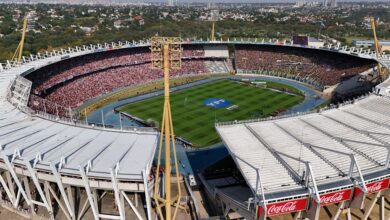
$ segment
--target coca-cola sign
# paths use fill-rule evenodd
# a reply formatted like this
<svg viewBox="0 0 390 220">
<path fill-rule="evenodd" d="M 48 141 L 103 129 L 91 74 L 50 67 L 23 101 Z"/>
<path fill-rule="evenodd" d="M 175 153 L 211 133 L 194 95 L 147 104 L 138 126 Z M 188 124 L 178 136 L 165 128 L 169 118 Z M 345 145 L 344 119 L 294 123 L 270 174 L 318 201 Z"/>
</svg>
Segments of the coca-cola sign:
<svg viewBox="0 0 390 220">
<path fill-rule="evenodd" d="M 390 178 L 386 179 L 384 179 L 377 181 L 366 184 L 367 192 L 368 193 L 375 193 L 377 192 L 385 189 L 388 188 L 390 180 Z M 360 188 L 356 187 L 355 189 L 354 196 L 358 196 L 362 191 Z"/>
<path fill-rule="evenodd" d="M 320 204 L 321 206 L 331 204 L 336 203 L 350 199 L 352 193 L 352 189 L 345 189 L 347 190 L 338 191 L 320 195 Z"/>
<path fill-rule="evenodd" d="M 292 200 L 275 203 L 267 204 L 267 216 L 281 215 L 282 214 L 300 211 L 306 209 L 307 202 L 307 198 L 301 198 L 303 199 Z M 263 212 L 264 211 L 262 206 L 258 206 L 258 215 L 260 216 Z"/>
</svg>

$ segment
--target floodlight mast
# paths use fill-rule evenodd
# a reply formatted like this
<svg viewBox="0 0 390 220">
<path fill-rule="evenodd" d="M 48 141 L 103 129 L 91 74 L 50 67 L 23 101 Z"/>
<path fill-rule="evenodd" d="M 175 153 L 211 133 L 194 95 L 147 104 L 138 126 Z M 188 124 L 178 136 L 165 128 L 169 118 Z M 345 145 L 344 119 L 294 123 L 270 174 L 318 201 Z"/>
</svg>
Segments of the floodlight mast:
<svg viewBox="0 0 390 220">
<path fill-rule="evenodd" d="M 211 36 L 210 40 L 213 41 L 215 41 L 215 21 L 213 21 L 212 25 Z"/>
<path fill-rule="evenodd" d="M 25 38 L 27 30 L 28 16 L 28 15 L 24 17 L 23 21 L 22 36 L 17 48 L 12 58 L 11 59 L 12 61 L 16 61 L 17 63 L 21 63 L 21 60 L 23 52 Z"/>
<path fill-rule="evenodd" d="M 374 41 L 374 45 L 377 59 L 381 59 L 382 53 L 381 47 L 380 46 L 379 41 L 377 37 L 376 28 L 376 22 L 374 17 L 370 17 L 371 26 L 373 33 Z M 386 69 L 384 68 L 383 67 L 379 61 L 378 62 L 378 67 L 377 65 L 379 78 L 382 81 L 386 79 L 388 74 Z"/>
<path fill-rule="evenodd" d="M 177 160 L 175 140 L 173 129 L 172 117 L 170 105 L 169 76 L 170 69 L 181 69 L 181 55 L 182 51 L 181 46 L 181 39 L 177 37 L 152 37 L 151 42 L 151 52 L 152 68 L 157 69 L 163 69 L 164 73 L 164 104 L 158 153 L 158 160 L 156 172 L 154 195 L 154 199 L 156 203 L 157 211 L 161 220 L 168 220 L 175 219 L 177 214 L 178 208 L 185 209 L 184 207 L 179 205 L 181 194 L 178 165 Z M 158 189 L 161 160 L 163 145 L 164 140 L 165 160 L 165 164 L 164 177 L 165 183 L 164 185 L 165 189 L 164 191 L 165 195 L 160 195 Z M 173 160 L 177 179 L 177 190 L 178 194 L 172 200 L 171 189 L 171 147 L 174 156 Z M 172 217 L 171 206 L 174 206 L 174 212 Z M 163 206 L 165 211 L 165 217 L 163 214 Z"/>
</svg>

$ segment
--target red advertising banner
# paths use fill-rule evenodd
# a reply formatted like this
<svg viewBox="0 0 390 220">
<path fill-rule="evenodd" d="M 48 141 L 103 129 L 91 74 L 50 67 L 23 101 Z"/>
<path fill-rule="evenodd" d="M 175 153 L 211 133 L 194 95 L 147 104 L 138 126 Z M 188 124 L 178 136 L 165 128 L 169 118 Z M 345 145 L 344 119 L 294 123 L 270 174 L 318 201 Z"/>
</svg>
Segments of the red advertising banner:
<svg viewBox="0 0 390 220">
<path fill-rule="evenodd" d="M 321 195 L 320 196 L 320 205 L 322 206 L 330 204 L 336 203 L 350 199 L 352 193 L 352 189 L 347 189 L 345 190 L 328 193 Z"/>
<path fill-rule="evenodd" d="M 366 184 L 367 189 L 367 193 L 375 193 L 377 192 L 385 189 L 388 188 L 390 180 L 390 178 L 386 178 L 388 179 L 384 179 L 377 181 Z M 360 188 L 356 187 L 354 193 L 354 195 L 355 197 L 359 195 L 362 191 Z"/>
<path fill-rule="evenodd" d="M 267 213 L 266 216 L 271 216 L 300 211 L 306 209 L 307 203 L 307 198 L 302 198 L 300 199 L 292 200 L 275 203 L 268 204 L 266 205 L 267 209 Z M 262 214 L 264 210 L 262 206 L 258 206 L 258 217 Z"/>
</svg>

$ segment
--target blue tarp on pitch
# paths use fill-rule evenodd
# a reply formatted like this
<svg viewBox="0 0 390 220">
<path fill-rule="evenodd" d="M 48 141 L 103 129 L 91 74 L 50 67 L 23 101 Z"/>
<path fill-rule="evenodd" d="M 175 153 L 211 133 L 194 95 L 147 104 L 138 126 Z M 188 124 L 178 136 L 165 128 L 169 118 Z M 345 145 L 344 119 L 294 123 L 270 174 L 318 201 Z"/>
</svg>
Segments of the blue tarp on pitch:
<svg viewBox="0 0 390 220">
<path fill-rule="evenodd" d="M 231 102 L 225 99 L 217 98 L 209 98 L 203 101 L 204 105 L 209 106 L 207 107 L 218 108 L 226 108 L 230 106 L 231 104 Z"/>
</svg>

